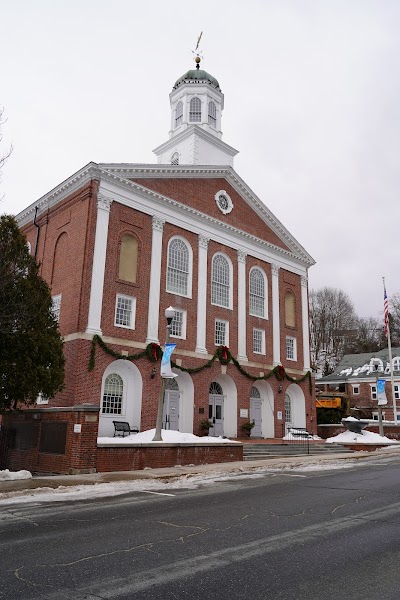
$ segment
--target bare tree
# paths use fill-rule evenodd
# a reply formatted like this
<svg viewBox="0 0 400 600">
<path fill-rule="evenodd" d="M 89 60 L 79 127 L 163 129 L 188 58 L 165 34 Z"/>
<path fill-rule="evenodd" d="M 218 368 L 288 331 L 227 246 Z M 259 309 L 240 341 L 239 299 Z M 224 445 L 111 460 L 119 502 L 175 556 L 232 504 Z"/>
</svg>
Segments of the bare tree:
<svg viewBox="0 0 400 600">
<path fill-rule="evenodd" d="M 0 153 L 0 181 L 1 179 L 1 172 L 4 165 L 7 160 L 10 156 L 13 150 L 12 144 L 4 153 Z M 1 131 L 1 126 L 5 123 L 6 119 L 4 117 L 4 110 L 1 106 L 0 109 L 0 146 L 3 139 L 3 135 Z"/>
<path fill-rule="evenodd" d="M 390 296 L 389 303 L 389 322 L 392 346 L 400 346 L 400 293 L 398 292 Z"/>
<path fill-rule="evenodd" d="M 316 291 L 310 290 L 310 321 L 311 353 L 313 369 L 326 375 L 331 372 L 342 357 L 346 347 L 357 334 L 357 317 L 352 303 L 348 295 L 341 290 L 326 287 Z"/>
<path fill-rule="evenodd" d="M 344 353 L 353 353 L 376 352 L 384 348 L 387 344 L 384 334 L 383 321 L 372 317 L 367 318 L 357 318 L 357 333 L 353 338 L 349 339 L 347 344 L 344 349 Z"/>
</svg>

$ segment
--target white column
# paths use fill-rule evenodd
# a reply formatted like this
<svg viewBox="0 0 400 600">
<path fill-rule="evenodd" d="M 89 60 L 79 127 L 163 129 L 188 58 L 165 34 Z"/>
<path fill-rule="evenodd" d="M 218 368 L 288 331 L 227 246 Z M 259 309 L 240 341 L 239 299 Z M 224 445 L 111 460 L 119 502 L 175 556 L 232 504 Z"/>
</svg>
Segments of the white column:
<svg viewBox="0 0 400 600">
<path fill-rule="evenodd" d="M 97 205 L 97 217 L 95 238 L 92 273 L 89 307 L 88 320 L 86 333 L 102 335 L 101 326 L 101 319 L 106 256 L 108 233 L 109 217 L 112 201 L 112 199 L 103 196 L 99 194 Z"/>
<path fill-rule="evenodd" d="M 207 305 L 207 262 L 208 244 L 209 240 L 203 236 L 199 235 L 198 242 L 198 265 L 197 314 L 197 330 L 196 347 L 195 351 L 203 354 L 207 354 L 206 343 L 206 327 Z"/>
<path fill-rule="evenodd" d="M 309 316 L 308 293 L 308 280 L 306 276 L 301 276 L 301 297 L 302 319 L 303 343 L 304 370 L 310 370 L 310 352 L 309 329 Z"/>
<path fill-rule="evenodd" d="M 246 348 L 246 293 L 247 295 L 246 286 L 246 254 L 243 250 L 239 249 L 237 253 L 238 267 L 238 342 L 238 360 L 247 361 Z"/>
<path fill-rule="evenodd" d="M 272 279 L 272 313 L 273 335 L 273 365 L 275 366 L 281 364 L 280 349 L 280 320 L 279 297 L 279 267 L 274 264 L 271 265 Z"/>
<path fill-rule="evenodd" d="M 159 343 L 158 336 L 159 315 L 160 293 L 161 271 L 163 230 L 164 222 L 161 218 L 154 216 L 152 222 L 152 244 L 151 253 L 150 276 L 150 282 L 148 310 L 148 326 L 146 343 Z"/>
</svg>

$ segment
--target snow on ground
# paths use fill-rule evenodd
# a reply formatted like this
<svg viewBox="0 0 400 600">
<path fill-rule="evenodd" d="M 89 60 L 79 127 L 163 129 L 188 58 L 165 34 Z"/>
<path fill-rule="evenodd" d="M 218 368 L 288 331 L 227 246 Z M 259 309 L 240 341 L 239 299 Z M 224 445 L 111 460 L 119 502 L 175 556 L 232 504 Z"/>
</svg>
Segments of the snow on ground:
<svg viewBox="0 0 400 600">
<path fill-rule="evenodd" d="M 323 439 L 321 438 L 317 435 L 313 435 L 303 430 L 291 429 L 289 433 L 282 438 L 283 440 L 287 441 L 287 440 L 300 442 L 304 440 L 310 439 L 311 440 L 319 440 Z M 304 434 L 308 434 L 309 435 L 304 435 Z"/>
<path fill-rule="evenodd" d="M 32 478 L 32 474 L 29 471 L 25 470 L 21 470 L 16 472 L 12 472 L 7 469 L 5 470 L 0 471 L 0 481 L 6 481 L 19 480 L 28 479 Z"/>
<path fill-rule="evenodd" d="M 363 433 L 355 433 L 350 431 L 346 431 L 330 438 L 326 439 L 326 443 L 351 443 L 374 444 L 399 444 L 398 440 L 394 440 L 370 431 L 363 430 Z"/>
<path fill-rule="evenodd" d="M 245 466 L 239 468 L 233 472 L 228 473 L 224 471 L 205 474 L 185 475 L 165 481 L 157 479 L 149 480 L 141 480 L 121 481 L 109 483 L 97 483 L 93 485 L 61 486 L 57 488 L 39 488 L 0 493 L 0 508 L 18 504 L 53 502 L 69 502 L 111 497 L 132 493 L 154 494 L 159 495 L 174 496 L 177 490 L 196 489 L 201 486 L 216 483 L 246 478 L 250 479 L 261 478 L 269 475 L 275 476 L 282 472 L 290 473 L 292 471 L 298 472 L 336 469 L 353 467 L 357 461 L 334 461 L 323 464 L 316 462 L 312 464 L 289 464 L 281 468 L 260 467 L 247 472 Z"/>
<path fill-rule="evenodd" d="M 122 436 L 114 437 L 100 437 L 96 440 L 98 444 L 114 445 L 129 444 L 147 444 L 152 443 L 156 444 L 165 443 L 184 443 L 191 444 L 196 443 L 200 444 L 221 443 L 239 443 L 227 438 L 206 436 L 200 437 L 190 433 L 184 433 L 172 430 L 162 430 L 161 432 L 162 442 L 152 440 L 155 434 L 155 429 L 151 429 L 143 432 L 123 437 Z"/>
</svg>

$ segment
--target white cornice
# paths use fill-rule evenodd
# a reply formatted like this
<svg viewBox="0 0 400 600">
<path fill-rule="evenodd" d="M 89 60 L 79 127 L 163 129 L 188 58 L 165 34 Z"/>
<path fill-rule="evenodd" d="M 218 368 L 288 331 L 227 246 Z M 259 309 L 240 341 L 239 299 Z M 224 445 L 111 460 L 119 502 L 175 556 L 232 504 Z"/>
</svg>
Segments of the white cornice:
<svg viewBox="0 0 400 600">
<path fill-rule="evenodd" d="M 231 247 L 237 250 L 245 245 L 250 255 L 271 263 L 272 258 L 281 267 L 303 276 L 310 263 L 304 257 L 291 252 L 219 220 L 192 207 L 157 193 L 135 182 L 121 177 L 115 173 L 103 171 L 100 190 L 103 195 L 108 195 L 118 202 L 150 215 L 154 214 L 158 210 L 165 220 L 185 229 L 192 231 L 196 234 L 206 236 L 218 242 Z M 149 204 L 149 197 L 153 202 Z"/>
<path fill-rule="evenodd" d="M 174 147 L 180 143 L 195 135 L 208 142 L 227 154 L 233 157 L 238 154 L 239 151 L 224 142 L 214 135 L 211 134 L 197 125 L 191 125 L 185 129 L 185 130 L 174 136 L 167 141 L 156 148 L 152 151 L 157 155 L 165 151 Z"/>
<path fill-rule="evenodd" d="M 154 178 L 208 178 L 211 176 L 214 178 L 223 178 L 227 180 L 237 192 L 256 213 L 289 248 L 294 255 L 301 257 L 310 266 L 314 265 L 315 261 L 299 242 L 295 239 L 278 219 L 273 214 L 251 189 L 229 165 L 225 166 L 165 165 L 133 164 L 100 164 L 99 167 L 108 171 L 119 174 L 122 178 L 141 178 L 145 177 Z"/>
<path fill-rule="evenodd" d="M 16 217 L 18 224 L 21 227 L 33 220 L 37 206 L 38 210 L 37 215 L 40 216 L 44 211 L 49 209 L 91 180 L 95 179 L 100 180 L 100 170 L 96 163 L 91 162 L 43 196 L 19 213 Z"/>
</svg>

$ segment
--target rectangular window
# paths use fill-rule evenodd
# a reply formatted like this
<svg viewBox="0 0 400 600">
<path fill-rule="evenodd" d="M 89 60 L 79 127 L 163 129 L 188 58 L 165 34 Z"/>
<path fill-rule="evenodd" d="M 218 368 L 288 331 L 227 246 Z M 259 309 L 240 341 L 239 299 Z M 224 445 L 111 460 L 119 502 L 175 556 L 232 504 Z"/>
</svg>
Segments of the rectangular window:
<svg viewBox="0 0 400 600">
<path fill-rule="evenodd" d="M 372 415 L 372 419 L 375 420 L 379 420 L 379 413 L 377 412 L 373 412 Z M 382 420 L 385 420 L 385 414 L 386 413 L 382 412 Z"/>
<path fill-rule="evenodd" d="M 57 322 L 59 322 L 60 316 L 61 302 L 62 296 L 60 293 L 59 295 L 53 296 L 52 299 L 52 311 L 55 318 Z"/>
<path fill-rule="evenodd" d="M 134 329 L 135 323 L 135 316 L 136 298 L 127 296 L 120 295 L 118 294 L 116 298 L 115 323 L 116 326 L 125 328 Z"/>
<path fill-rule="evenodd" d="M 394 395 L 395 399 L 400 399 L 400 386 L 398 385 L 394 385 Z"/>
<path fill-rule="evenodd" d="M 359 386 L 357 385 L 353 385 L 353 395 L 359 395 L 360 391 L 359 390 Z"/>
<path fill-rule="evenodd" d="M 175 309 L 175 315 L 171 323 L 170 333 L 171 337 L 175 337 L 183 339 L 186 339 L 186 311 L 179 310 Z"/>
<path fill-rule="evenodd" d="M 219 346 L 222 345 L 229 346 L 229 324 L 227 321 L 219 320 L 215 320 L 215 345 Z"/>
<path fill-rule="evenodd" d="M 286 337 L 286 357 L 288 360 L 292 360 L 296 361 L 297 359 L 297 355 L 296 338 L 290 337 Z"/>
<path fill-rule="evenodd" d="M 265 354 L 265 331 L 263 330 L 254 328 L 253 331 L 253 352 L 257 354 Z"/>
<path fill-rule="evenodd" d="M 377 398 L 377 392 L 376 385 L 371 385 L 371 399 L 376 400 Z"/>
</svg>

